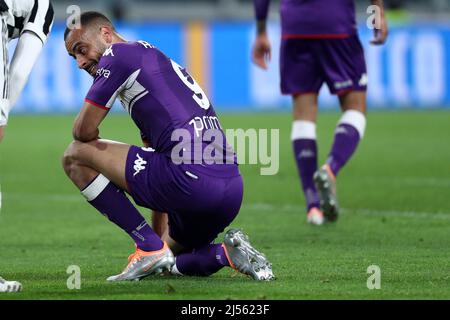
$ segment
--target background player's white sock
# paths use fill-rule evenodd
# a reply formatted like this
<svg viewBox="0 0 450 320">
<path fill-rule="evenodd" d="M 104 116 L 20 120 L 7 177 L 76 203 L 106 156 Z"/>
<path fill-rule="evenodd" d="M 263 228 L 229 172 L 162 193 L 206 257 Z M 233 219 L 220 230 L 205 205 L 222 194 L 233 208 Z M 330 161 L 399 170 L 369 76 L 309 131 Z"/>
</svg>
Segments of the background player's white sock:
<svg viewBox="0 0 450 320">
<path fill-rule="evenodd" d="M 356 110 L 346 110 L 342 115 L 338 123 L 338 127 L 341 124 L 345 124 L 349 125 L 353 127 L 358 131 L 360 139 L 362 139 L 364 135 L 366 126 L 366 119 L 365 114 L 361 112 Z"/>
<path fill-rule="evenodd" d="M 364 135 L 366 124 L 366 120 L 365 116 L 362 112 L 354 110 L 346 110 L 343 114 L 336 127 L 334 140 L 331 152 L 330 153 L 327 162 L 335 176 L 348 161 L 354 153 L 360 141 Z"/>
</svg>

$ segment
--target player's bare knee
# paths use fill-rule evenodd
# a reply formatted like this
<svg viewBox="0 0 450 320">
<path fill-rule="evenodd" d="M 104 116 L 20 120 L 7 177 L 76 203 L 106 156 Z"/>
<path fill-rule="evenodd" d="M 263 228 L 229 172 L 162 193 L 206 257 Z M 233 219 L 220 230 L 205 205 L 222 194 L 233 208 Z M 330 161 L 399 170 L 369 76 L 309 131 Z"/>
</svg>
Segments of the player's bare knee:
<svg viewBox="0 0 450 320">
<path fill-rule="evenodd" d="M 88 167 L 84 166 L 70 154 L 70 149 L 68 153 L 66 151 L 62 159 L 62 165 L 65 172 L 68 177 L 80 190 L 86 186 L 98 173 L 94 172 L 90 169 Z"/>
<path fill-rule="evenodd" d="M 67 152 L 67 149 L 63 156 L 61 160 L 62 166 L 66 174 L 70 177 L 70 175 L 72 167 L 73 162 L 74 162 L 71 156 L 70 157 L 70 153 Z"/>
<path fill-rule="evenodd" d="M 79 160 L 81 157 L 82 151 L 85 145 L 85 143 L 77 141 L 72 141 L 74 142 L 71 142 L 65 151 L 64 156 L 65 159 L 66 157 L 68 161 L 70 159 L 73 160 Z"/>
<path fill-rule="evenodd" d="M 317 98 L 317 94 L 302 94 L 293 96 L 293 117 L 294 121 L 299 120 L 305 121 L 316 122 L 318 105 Z"/>
<path fill-rule="evenodd" d="M 341 111 L 342 109 L 342 112 L 348 111 L 350 110 L 357 111 L 365 115 L 366 113 L 366 109 L 365 105 L 356 105 L 352 106 L 342 106 Z"/>
<path fill-rule="evenodd" d="M 353 110 L 358 111 L 364 114 L 366 114 L 366 93 L 362 91 L 352 91 L 347 93 L 340 96 L 339 97 L 340 102 L 342 111 L 344 112 L 349 110 Z"/>
<path fill-rule="evenodd" d="M 78 153 L 79 155 L 80 148 L 80 144 L 82 144 L 83 143 L 76 141 L 72 141 L 69 145 L 65 151 L 63 156 L 62 159 L 62 165 L 64 169 L 64 170 L 69 177 L 71 176 L 71 171 L 73 171 L 73 166 L 75 165 L 77 158 Z"/>
</svg>

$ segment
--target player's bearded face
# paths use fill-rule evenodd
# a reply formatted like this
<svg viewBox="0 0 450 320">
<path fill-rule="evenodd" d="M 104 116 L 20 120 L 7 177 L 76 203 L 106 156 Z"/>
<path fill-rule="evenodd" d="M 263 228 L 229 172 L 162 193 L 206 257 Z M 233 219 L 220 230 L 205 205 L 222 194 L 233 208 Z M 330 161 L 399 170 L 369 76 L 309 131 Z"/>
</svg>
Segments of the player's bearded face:
<svg viewBox="0 0 450 320">
<path fill-rule="evenodd" d="M 97 69 L 98 64 L 105 51 L 107 50 L 110 45 L 106 44 L 102 38 L 98 36 L 98 38 L 93 41 L 92 40 L 92 45 L 91 52 L 92 52 L 90 61 L 92 64 L 91 70 L 85 70 L 93 76 L 95 76 Z"/>
<path fill-rule="evenodd" d="M 96 35 L 92 37 L 87 41 L 88 45 L 87 53 L 86 55 L 87 61 L 86 68 L 82 68 L 92 76 L 95 77 L 97 72 L 98 67 L 97 67 L 100 60 L 102 56 L 109 46 L 103 39 L 100 35 Z"/>
<path fill-rule="evenodd" d="M 103 54 L 110 45 L 98 34 L 94 34 L 89 32 L 80 33 L 76 32 L 71 32 L 69 36 L 66 41 L 66 47 L 69 53 L 75 58 L 80 69 L 84 70 L 94 77 L 96 76 L 98 63 Z"/>
</svg>

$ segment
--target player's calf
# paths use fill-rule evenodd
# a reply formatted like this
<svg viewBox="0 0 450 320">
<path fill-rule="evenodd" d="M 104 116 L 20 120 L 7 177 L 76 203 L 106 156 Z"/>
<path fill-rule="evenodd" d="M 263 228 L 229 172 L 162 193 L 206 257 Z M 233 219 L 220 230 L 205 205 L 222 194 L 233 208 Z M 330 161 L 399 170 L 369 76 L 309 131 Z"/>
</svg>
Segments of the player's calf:
<svg viewBox="0 0 450 320">
<path fill-rule="evenodd" d="M 337 176 L 342 167 L 346 164 L 353 155 L 360 141 L 364 135 L 366 123 L 365 115 L 361 111 L 353 110 L 346 110 L 343 114 L 336 127 L 335 132 L 334 140 L 331 151 L 327 160 L 327 162 L 334 176 Z"/>
<path fill-rule="evenodd" d="M 264 255 L 255 249 L 250 243 L 248 237 L 241 230 L 235 229 L 231 229 L 225 234 L 224 243 L 218 244 L 210 244 L 198 249 L 196 249 L 188 253 L 183 253 L 177 256 L 171 271 L 172 275 L 185 276 L 208 276 L 213 274 L 225 267 L 230 267 L 243 274 L 249 276 L 255 280 L 272 280 L 276 277 L 274 277 L 271 264 Z"/>
<path fill-rule="evenodd" d="M 81 193 L 92 206 L 127 233 L 132 238 L 136 245 L 138 252 L 142 253 L 142 256 L 146 256 L 145 252 L 153 252 L 159 250 L 163 247 L 163 243 L 160 238 L 151 228 L 143 217 L 126 196 L 123 190 L 102 174 L 90 166 L 92 162 L 93 153 L 99 145 L 108 147 L 108 142 L 104 141 L 97 141 L 90 143 L 73 142 L 68 148 L 63 158 L 63 167 L 69 177 L 81 191 Z M 121 172 L 116 172 L 116 176 L 120 176 Z"/>
<path fill-rule="evenodd" d="M 336 176 L 353 155 L 358 145 L 364 134 L 366 123 L 366 119 L 364 113 L 359 110 L 347 108 L 343 114 L 336 127 L 333 145 L 326 164 L 319 169 L 314 175 L 314 179 L 316 186 L 319 191 L 321 207 L 328 221 L 333 221 L 337 219 L 339 211 L 339 207 L 337 202 L 336 185 Z M 346 99 L 351 101 L 350 97 L 365 97 L 361 94 L 349 94 Z"/>
<path fill-rule="evenodd" d="M 209 276 L 217 272 L 224 267 L 230 266 L 222 244 L 209 244 L 205 246 L 194 250 L 188 253 L 182 253 L 176 256 L 175 263 L 171 271 L 173 275 L 186 276 Z"/>
<path fill-rule="evenodd" d="M 318 208 L 320 205 L 319 200 L 319 196 L 314 183 L 313 176 L 317 169 L 317 162 L 318 152 L 316 138 L 316 126 L 314 122 L 310 121 L 297 120 L 293 122 L 291 137 L 294 154 L 305 197 L 307 208 L 307 212 L 310 212 L 312 208 Z"/>
</svg>

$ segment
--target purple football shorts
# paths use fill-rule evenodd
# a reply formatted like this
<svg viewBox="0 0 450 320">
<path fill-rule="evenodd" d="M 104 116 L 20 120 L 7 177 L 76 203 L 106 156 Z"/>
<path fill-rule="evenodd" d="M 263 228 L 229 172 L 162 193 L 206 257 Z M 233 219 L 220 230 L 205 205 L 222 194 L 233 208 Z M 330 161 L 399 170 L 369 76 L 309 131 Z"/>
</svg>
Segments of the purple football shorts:
<svg viewBox="0 0 450 320">
<path fill-rule="evenodd" d="M 131 196 L 138 205 L 160 212 L 168 213 L 169 225 L 169 236 L 185 248 L 194 249 L 210 243 L 232 222 L 239 212 L 243 196 L 243 181 L 236 164 L 229 164 L 218 175 L 216 170 L 209 171 L 205 166 L 190 164 L 175 165 L 167 155 L 156 152 L 149 148 L 143 148 L 131 145 L 128 155 L 126 165 L 126 179 Z"/>
<path fill-rule="evenodd" d="M 280 56 L 280 64 L 281 90 L 283 94 L 296 95 L 310 93 L 318 93 L 323 83 L 326 83 L 331 93 L 339 95 L 351 91 L 366 91 L 367 85 L 367 74 L 364 53 L 362 46 L 357 35 L 348 38 L 338 39 L 286 39 L 282 40 Z"/>
</svg>

